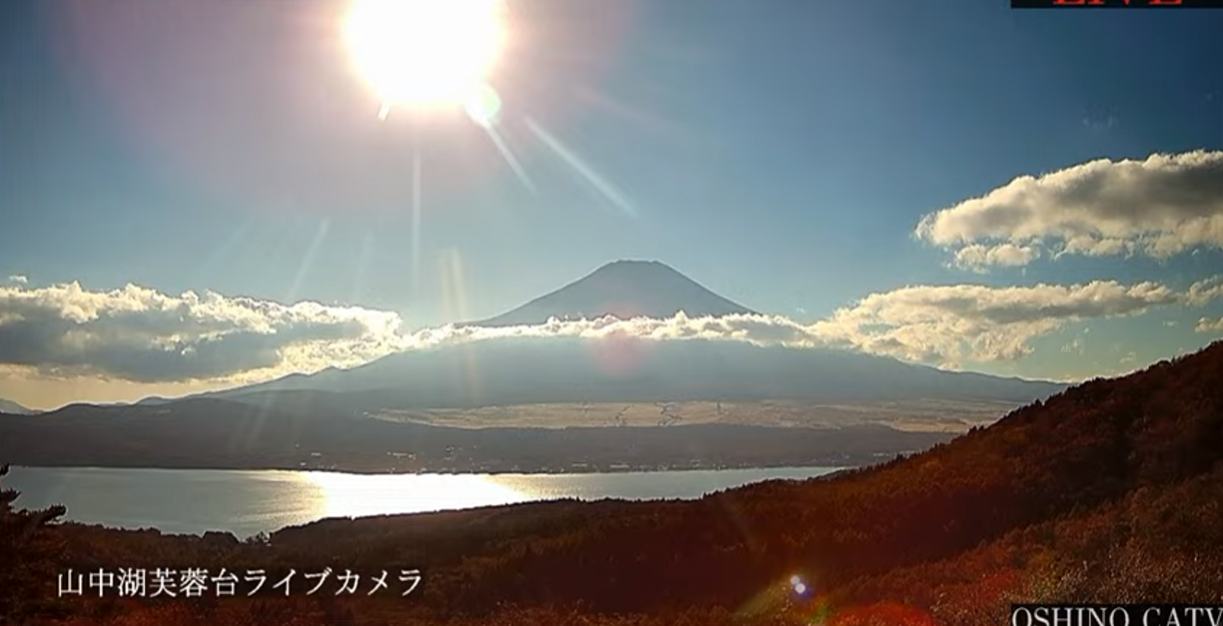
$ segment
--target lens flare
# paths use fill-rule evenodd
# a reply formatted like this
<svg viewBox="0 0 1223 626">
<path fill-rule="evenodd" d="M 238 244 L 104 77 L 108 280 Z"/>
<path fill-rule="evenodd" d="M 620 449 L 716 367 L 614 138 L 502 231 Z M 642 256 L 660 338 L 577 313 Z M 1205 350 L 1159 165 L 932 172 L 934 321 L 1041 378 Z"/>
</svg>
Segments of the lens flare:
<svg viewBox="0 0 1223 626">
<path fill-rule="evenodd" d="M 489 128 L 498 120 L 501 110 L 502 102 L 496 90 L 490 85 L 482 84 L 477 89 L 475 95 L 467 100 L 464 104 L 464 109 L 472 121 L 483 128 Z"/>
<path fill-rule="evenodd" d="M 605 199 L 627 216 L 636 217 L 637 211 L 632 201 L 619 189 L 600 174 L 574 151 L 563 143 L 541 125 L 532 119 L 526 118 L 526 124 L 528 129 L 565 164 L 567 165 Z"/>
</svg>

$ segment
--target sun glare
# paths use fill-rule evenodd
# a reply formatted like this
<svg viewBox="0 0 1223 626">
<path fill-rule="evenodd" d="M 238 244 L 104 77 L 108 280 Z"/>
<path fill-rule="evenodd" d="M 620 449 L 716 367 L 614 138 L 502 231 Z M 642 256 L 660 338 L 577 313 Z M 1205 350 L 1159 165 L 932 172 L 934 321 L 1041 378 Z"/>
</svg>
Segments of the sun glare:
<svg viewBox="0 0 1223 626">
<path fill-rule="evenodd" d="M 501 17 L 502 6 L 500 0 L 355 0 L 348 16 L 345 35 L 356 66 L 382 100 L 382 116 L 386 115 L 393 106 L 449 106 L 484 109 L 488 90 L 486 80 L 503 48 L 504 32 Z"/>
<path fill-rule="evenodd" d="M 483 506 L 512 504 L 538 498 L 501 484 L 491 478 L 475 475 L 404 474 L 360 475 L 316 471 L 306 473 L 306 477 L 320 490 L 321 502 L 317 513 L 323 517 L 356 517 L 452 510 Z"/>
</svg>

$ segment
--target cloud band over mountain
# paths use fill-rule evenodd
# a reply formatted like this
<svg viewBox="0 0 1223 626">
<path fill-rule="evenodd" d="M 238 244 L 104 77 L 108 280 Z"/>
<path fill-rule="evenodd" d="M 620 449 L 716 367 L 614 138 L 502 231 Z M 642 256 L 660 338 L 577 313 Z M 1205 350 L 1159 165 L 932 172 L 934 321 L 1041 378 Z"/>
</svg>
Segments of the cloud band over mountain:
<svg viewBox="0 0 1223 626">
<path fill-rule="evenodd" d="M 616 334 L 655 340 L 696 339 L 738 341 L 803 348 L 835 347 L 953 367 L 965 361 L 1005 361 L 1019 358 L 1031 352 L 1031 341 L 1074 321 L 1136 315 L 1162 305 L 1184 304 L 1200 306 L 1223 295 L 1223 277 L 1214 277 L 1180 291 L 1152 282 L 1127 285 L 1105 280 L 1083 284 L 992 287 L 979 285 L 913 286 L 870 295 L 809 325 L 778 315 L 737 314 L 720 317 L 687 317 L 551 321 L 545 324 L 496 328 L 447 326 L 410 332 L 398 313 L 304 302 L 291 305 L 214 293 L 170 295 L 134 285 L 112 291 L 90 291 L 75 283 L 36 287 L 23 284 L 0 286 L 0 366 L 60 378 L 85 376 L 141 382 L 215 381 L 236 383 L 263 380 L 294 372 L 313 372 L 328 367 L 352 367 L 400 351 L 474 341 L 560 337 L 596 338 Z"/>
<path fill-rule="evenodd" d="M 1087 256 L 1141 255 L 1164 259 L 1199 248 L 1223 249 L 1223 152 L 1201 150 L 1179 154 L 1155 154 L 1144 160 L 1096 160 L 1039 176 L 1022 176 L 986 194 L 925 216 L 914 231 L 918 239 L 952 252 L 952 263 L 963 268 L 981 270 L 991 266 L 1023 266 L 1042 256 L 1082 255 Z"/>
</svg>

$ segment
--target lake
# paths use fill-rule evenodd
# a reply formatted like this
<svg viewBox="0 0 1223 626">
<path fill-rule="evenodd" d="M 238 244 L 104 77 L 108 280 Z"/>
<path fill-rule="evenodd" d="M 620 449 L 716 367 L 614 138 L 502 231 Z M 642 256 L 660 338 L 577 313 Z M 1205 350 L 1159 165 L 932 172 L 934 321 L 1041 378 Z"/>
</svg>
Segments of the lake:
<svg viewBox="0 0 1223 626">
<path fill-rule="evenodd" d="M 3 483 L 22 492 L 15 505 L 33 509 L 63 503 L 69 511 L 65 519 L 122 528 L 155 528 L 168 533 L 201 533 L 211 530 L 232 532 L 240 538 L 329 517 L 348 517 L 427 512 L 565 498 L 592 500 L 611 498 L 637 500 L 698 498 L 709 493 L 769 479 L 806 479 L 834 472 L 839 468 L 785 468 L 572 474 L 356 474 L 314 471 L 247 470 L 168 470 L 154 469 L 13 467 Z"/>
</svg>

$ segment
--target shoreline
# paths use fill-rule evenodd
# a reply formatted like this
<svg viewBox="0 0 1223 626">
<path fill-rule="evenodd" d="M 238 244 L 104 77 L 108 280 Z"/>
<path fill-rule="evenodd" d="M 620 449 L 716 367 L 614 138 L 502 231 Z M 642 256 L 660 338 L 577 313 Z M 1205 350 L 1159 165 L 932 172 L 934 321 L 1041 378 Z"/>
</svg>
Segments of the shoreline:
<svg viewBox="0 0 1223 626">
<path fill-rule="evenodd" d="M 759 471 L 793 469 L 827 469 L 830 473 L 819 477 L 825 477 L 864 467 L 871 464 L 821 463 L 794 463 L 783 462 L 775 464 L 757 464 L 741 466 L 707 466 L 695 467 L 673 466 L 618 468 L 609 469 L 591 468 L 564 470 L 544 469 L 540 470 L 460 469 L 446 468 L 415 470 L 386 470 L 332 467 L 291 467 L 275 465 L 261 466 L 236 466 L 188 464 L 171 466 L 134 464 L 110 465 L 88 464 L 58 464 L 52 465 L 11 463 L 10 468 L 16 469 L 186 471 L 283 472 L 302 472 L 344 474 L 363 476 L 458 475 L 503 476 L 575 476 L 743 471 Z"/>
</svg>

